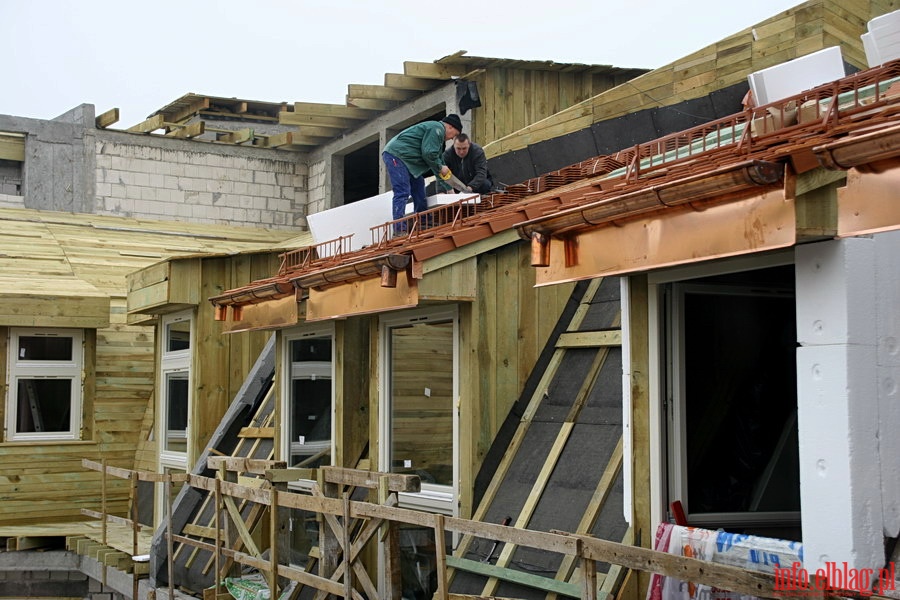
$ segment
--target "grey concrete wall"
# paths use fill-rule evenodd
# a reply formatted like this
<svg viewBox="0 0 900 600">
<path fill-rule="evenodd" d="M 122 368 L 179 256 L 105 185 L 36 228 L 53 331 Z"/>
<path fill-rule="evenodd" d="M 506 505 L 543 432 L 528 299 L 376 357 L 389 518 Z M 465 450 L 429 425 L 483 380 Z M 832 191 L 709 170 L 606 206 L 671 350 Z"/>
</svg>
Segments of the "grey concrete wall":
<svg viewBox="0 0 900 600">
<path fill-rule="evenodd" d="M 93 192 L 94 149 L 93 106 L 83 105 L 53 120 L 40 120 L 4 115 L 0 115 L 0 130 L 27 134 L 25 149 L 25 162 L 22 168 L 21 195 L 25 198 L 24 207 L 71 212 L 83 212 L 90 206 Z M 83 125 L 86 120 L 90 122 L 90 129 Z"/>
<path fill-rule="evenodd" d="M 96 137 L 96 192 L 91 213 L 204 223 L 276 228 L 304 228 L 307 205 L 307 167 L 303 153 L 146 136 L 100 130 Z"/>
<path fill-rule="evenodd" d="M 0 208 L 13 207 L 213 224 L 291 229 L 305 227 L 307 206 L 307 162 L 305 153 L 239 146 L 96 129 L 93 105 L 82 105 L 50 121 L 0 115 L 0 131 L 25 134 L 25 162 L 3 161 L 0 165 Z"/>
</svg>

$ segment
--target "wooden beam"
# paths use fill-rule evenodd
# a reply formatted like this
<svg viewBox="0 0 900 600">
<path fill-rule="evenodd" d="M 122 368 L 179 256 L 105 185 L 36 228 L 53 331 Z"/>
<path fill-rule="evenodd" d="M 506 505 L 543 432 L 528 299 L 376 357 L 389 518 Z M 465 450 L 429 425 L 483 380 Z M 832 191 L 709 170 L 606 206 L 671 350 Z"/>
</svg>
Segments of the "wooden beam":
<svg viewBox="0 0 900 600">
<path fill-rule="evenodd" d="M 98 128 L 103 129 L 115 123 L 119 120 L 119 108 L 114 108 L 101 114 L 95 118 L 95 126 Z"/>
<path fill-rule="evenodd" d="M 199 121 L 189 125 L 175 128 L 164 135 L 167 137 L 185 139 L 190 139 L 202 135 L 205 131 L 205 122 Z"/>
<path fill-rule="evenodd" d="M 158 114 L 125 130 L 129 132 L 142 133 L 148 133 L 163 128 L 165 121 L 164 115 Z"/>
<path fill-rule="evenodd" d="M 333 128 L 329 127 L 323 127 L 312 125 L 303 125 L 298 127 L 297 133 L 302 137 L 311 138 L 319 137 L 320 138 L 331 139 L 340 133 Z"/>
<path fill-rule="evenodd" d="M 244 427 L 239 431 L 238 437 L 247 438 L 267 438 L 271 439 L 275 437 L 275 427 Z"/>
<path fill-rule="evenodd" d="M 611 346 L 621 346 L 622 337 L 621 330 L 613 330 L 611 331 L 575 332 L 569 332 L 561 334 L 556 344 L 556 348 L 585 348 Z"/>
<path fill-rule="evenodd" d="M 408 76 L 429 79 L 449 80 L 455 77 L 462 77 L 468 72 L 468 68 L 461 65 L 446 65 L 442 64 L 407 61 L 404 64 L 404 74 Z"/>
<path fill-rule="evenodd" d="M 352 106 L 381 112 L 395 108 L 399 103 L 399 101 L 391 100 L 372 99 L 364 98 L 352 98 L 347 95 L 346 100 L 347 104 Z"/>
<path fill-rule="evenodd" d="M 384 85 L 388 87 L 408 90 L 427 91 L 434 89 L 437 85 L 433 79 L 422 78 L 418 77 L 412 77 L 407 75 L 391 73 L 386 73 L 384 79 Z"/>
<path fill-rule="evenodd" d="M 340 117 L 336 117 L 312 115 L 293 112 L 283 111 L 279 113 L 279 123 L 285 125 L 297 125 L 301 126 L 305 125 L 310 126 L 327 127 L 340 130 L 350 128 L 358 125 L 355 119 Z"/>
<path fill-rule="evenodd" d="M 217 136 L 217 141 L 226 143 L 239 144 L 252 140 L 254 137 L 253 129 L 249 128 L 244 128 Z"/>
<path fill-rule="evenodd" d="M 294 113 L 300 115 L 334 117 L 338 117 L 347 119 L 368 120 L 378 115 L 377 111 L 354 107 L 334 104 L 298 102 L 294 104 Z"/>
<path fill-rule="evenodd" d="M 419 91 L 390 88 L 384 86 L 353 84 L 348 84 L 348 98 L 355 98 L 384 100 L 405 101 L 422 94 Z"/>
<path fill-rule="evenodd" d="M 332 138 L 314 137 L 295 134 L 292 138 L 291 145 L 294 146 L 319 146 L 329 141 L 341 133 L 337 130 Z"/>
<path fill-rule="evenodd" d="M 447 555 L 446 560 L 447 566 L 488 577 L 516 583 L 528 587 L 571 597 L 581 598 L 582 585 L 559 581 L 546 577 L 535 575 L 521 571 L 454 556 Z"/>
<path fill-rule="evenodd" d="M 280 147 L 292 144 L 293 132 L 285 132 L 283 133 L 267 136 L 260 145 L 264 147 Z"/>
<path fill-rule="evenodd" d="M 379 474 L 373 474 L 372 472 L 353 469 L 334 467 L 324 467 L 320 469 L 324 481 L 351 487 L 361 487 L 369 489 L 376 489 L 379 485 Z M 394 492 L 420 492 L 421 481 L 418 475 L 385 474 L 387 489 Z"/>
<path fill-rule="evenodd" d="M 210 101 L 208 97 L 204 97 L 196 99 L 186 106 L 174 112 L 168 113 L 166 114 L 167 120 L 174 122 L 179 122 L 192 116 L 198 113 L 202 110 L 210 108 Z"/>
</svg>

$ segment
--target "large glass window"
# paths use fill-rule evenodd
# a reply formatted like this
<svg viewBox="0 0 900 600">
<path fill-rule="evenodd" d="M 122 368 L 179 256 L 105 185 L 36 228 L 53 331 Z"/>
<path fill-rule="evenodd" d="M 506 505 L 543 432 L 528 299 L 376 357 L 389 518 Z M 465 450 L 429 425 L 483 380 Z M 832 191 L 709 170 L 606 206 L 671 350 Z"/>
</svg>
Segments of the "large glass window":
<svg viewBox="0 0 900 600">
<path fill-rule="evenodd" d="M 286 396 L 285 409 L 287 430 L 284 435 L 289 466 L 311 468 L 331 464 L 333 397 L 333 338 L 331 329 L 327 327 L 293 332 L 285 335 L 285 350 Z"/>
<path fill-rule="evenodd" d="M 161 361 L 159 390 L 160 422 L 160 467 L 184 471 L 187 467 L 190 424 L 190 371 L 192 348 L 192 320 L 190 311 L 164 316 L 162 320 Z"/>
<path fill-rule="evenodd" d="M 668 341 L 670 410 L 670 500 L 681 501 L 690 524 L 713 528 L 724 527 L 741 532 L 750 528 L 771 527 L 790 528 L 799 524 L 799 462 L 797 428 L 796 367 L 796 324 L 792 265 L 703 278 L 668 285 L 670 324 Z M 781 530 L 778 537 L 797 537 L 797 533 Z"/>
<path fill-rule="evenodd" d="M 12 328 L 10 334 L 8 369 L 9 377 L 7 412 L 9 439 L 16 440 L 45 439 L 78 439 L 80 434 L 81 416 L 83 350 L 83 334 L 80 330 Z"/>
<path fill-rule="evenodd" d="M 457 396 L 457 325 L 456 310 L 417 311 L 382 319 L 386 358 L 385 367 L 384 411 L 382 416 L 385 453 L 382 457 L 384 469 L 392 472 L 418 475 L 422 482 L 422 493 L 418 495 L 403 495 L 403 502 L 425 509 L 454 514 L 457 476 L 457 421 L 454 408 Z"/>
</svg>

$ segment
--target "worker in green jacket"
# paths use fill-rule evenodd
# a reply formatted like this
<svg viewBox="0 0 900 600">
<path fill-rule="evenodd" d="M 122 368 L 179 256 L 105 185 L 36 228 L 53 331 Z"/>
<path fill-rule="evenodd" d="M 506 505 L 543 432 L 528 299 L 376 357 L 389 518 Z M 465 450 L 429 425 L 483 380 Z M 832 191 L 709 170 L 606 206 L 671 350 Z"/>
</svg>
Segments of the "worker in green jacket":
<svg viewBox="0 0 900 600">
<path fill-rule="evenodd" d="M 445 142 L 454 138 L 462 131 L 462 122 L 457 114 L 449 114 L 440 121 L 425 121 L 409 127 L 400 132 L 385 145 L 382 155 L 393 190 L 393 220 L 398 220 L 404 217 L 408 200 L 412 196 L 415 213 L 421 212 L 427 209 L 424 176 L 430 171 L 444 179 L 450 172 L 443 160 Z M 394 235 L 402 235 L 406 233 L 406 223 L 396 223 L 394 227 Z"/>
</svg>

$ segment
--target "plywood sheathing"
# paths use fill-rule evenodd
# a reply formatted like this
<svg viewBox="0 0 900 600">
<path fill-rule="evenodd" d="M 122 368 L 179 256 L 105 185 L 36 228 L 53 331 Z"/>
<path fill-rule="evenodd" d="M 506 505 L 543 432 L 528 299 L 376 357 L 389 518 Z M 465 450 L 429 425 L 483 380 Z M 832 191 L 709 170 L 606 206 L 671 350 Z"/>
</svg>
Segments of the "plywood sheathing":
<svg viewBox="0 0 900 600">
<path fill-rule="evenodd" d="M 0 494 L 7 498 L 0 506 L 0 524 L 41 525 L 51 521 L 83 520 L 80 508 L 98 509 L 99 474 L 83 470 L 81 459 L 106 460 L 125 469 L 133 466 L 140 440 L 146 439 L 147 411 L 153 388 L 153 337 L 151 329 L 126 323 L 126 274 L 175 255 L 252 251 L 282 243 L 295 233 L 136 219 L 24 209 L 2 209 L 0 219 L 0 305 L 8 310 L 0 316 L 11 326 L 60 326 L 46 319 L 80 318 L 79 298 L 102 298 L 106 303 L 108 324 L 86 338 L 96 350 L 95 362 L 85 368 L 93 372 L 94 394 L 85 395 L 89 417 L 85 419 L 85 427 L 92 428 L 87 443 L 11 444 L 2 448 L 6 467 L 0 477 Z M 121 514 L 127 510 L 127 482 L 110 482 L 110 512 Z M 55 300 L 46 311 L 35 298 L 52 296 Z M 148 455 L 140 454 L 141 463 L 147 466 Z M 71 327 L 78 321 L 67 321 Z"/>
</svg>

